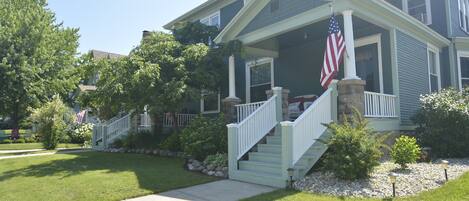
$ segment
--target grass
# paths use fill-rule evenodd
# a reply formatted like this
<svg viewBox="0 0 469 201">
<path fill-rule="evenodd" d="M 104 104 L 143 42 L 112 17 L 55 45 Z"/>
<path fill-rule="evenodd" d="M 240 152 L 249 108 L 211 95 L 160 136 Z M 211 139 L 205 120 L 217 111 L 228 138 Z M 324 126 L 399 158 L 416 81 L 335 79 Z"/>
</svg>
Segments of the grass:
<svg viewBox="0 0 469 201">
<path fill-rule="evenodd" d="M 1 200 L 15 201 L 20 200 L 38 200 L 59 201 L 76 200 L 80 201 L 109 200 L 120 200 L 194 185 L 217 180 L 214 178 L 183 170 L 184 160 L 180 159 L 156 157 L 147 155 L 102 153 L 98 152 L 85 152 L 83 153 L 66 154 L 1 160 L 0 165 L 0 190 Z"/>
<path fill-rule="evenodd" d="M 338 197 L 328 196 L 324 195 L 312 194 L 303 192 L 284 190 L 280 190 L 246 199 L 242 201 L 310 201 L 308 200 L 315 201 L 382 201 L 380 200 L 387 201 L 458 201 L 469 200 L 469 173 L 467 173 L 457 180 L 451 181 L 442 187 L 434 190 L 422 193 L 416 196 L 410 197 L 391 199 L 392 198 L 382 199 L 360 198 Z"/>
<path fill-rule="evenodd" d="M 40 143 L 17 143 L 13 144 L 0 144 L 0 150 L 20 150 L 39 149 L 43 149 L 43 145 Z M 59 144 L 57 148 L 80 148 L 81 146 L 81 144 Z"/>
</svg>

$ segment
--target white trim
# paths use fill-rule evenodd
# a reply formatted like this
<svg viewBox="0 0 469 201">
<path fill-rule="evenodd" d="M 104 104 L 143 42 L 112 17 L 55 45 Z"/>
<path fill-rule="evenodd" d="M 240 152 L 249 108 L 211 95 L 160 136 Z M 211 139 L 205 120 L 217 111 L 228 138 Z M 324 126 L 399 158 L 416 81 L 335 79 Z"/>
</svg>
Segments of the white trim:
<svg viewBox="0 0 469 201">
<path fill-rule="evenodd" d="M 247 61 L 245 66 L 246 80 L 246 103 L 250 103 L 251 101 L 251 75 L 250 70 L 251 68 L 256 66 L 265 64 L 270 63 L 271 65 L 271 82 L 270 82 L 272 89 L 274 86 L 274 58 L 268 57 L 264 57 L 266 58 L 254 59 L 256 60 Z"/>
<path fill-rule="evenodd" d="M 457 63 L 458 69 L 458 80 L 459 88 L 462 92 L 463 88 L 462 83 L 463 78 L 461 72 L 462 74 L 461 63 L 461 59 L 462 57 L 469 58 L 469 51 L 457 51 L 457 61 L 458 65 Z"/>
<path fill-rule="evenodd" d="M 431 75 L 435 75 L 436 74 L 432 74 L 431 72 L 430 61 L 430 56 L 429 52 L 433 52 L 435 55 L 436 62 L 435 60 L 436 70 L 437 72 L 436 76 L 438 77 L 438 91 L 442 90 L 441 89 L 441 72 L 440 67 L 441 69 L 440 62 L 440 56 L 441 50 L 431 44 L 427 44 L 427 56 L 428 68 L 429 86 L 429 92 L 432 93 L 431 88 L 432 90 Z"/>
<path fill-rule="evenodd" d="M 200 22 L 209 26 L 215 26 L 212 20 L 213 17 L 218 16 L 218 22 L 216 22 L 218 28 L 222 27 L 221 26 L 221 18 L 220 11 L 217 11 L 207 16 L 200 19 L 199 22 Z M 202 21 L 205 21 L 206 19 L 207 23 L 203 23 Z"/>
<path fill-rule="evenodd" d="M 217 110 L 207 111 L 205 111 L 205 109 L 204 102 L 205 104 L 204 96 L 210 95 L 204 90 L 202 90 L 200 102 L 200 110 L 202 114 L 211 114 L 220 113 L 220 109 L 221 105 L 220 102 L 221 96 L 219 91 L 217 92 L 218 98 L 217 103 L 218 105 Z"/>
<path fill-rule="evenodd" d="M 426 12 L 426 23 L 423 24 L 430 25 L 432 24 L 432 18 L 431 5 L 431 1 L 429 0 L 425 0 Z M 402 1 L 402 10 L 406 12 L 406 13 L 410 15 L 409 12 L 408 4 L 409 0 L 403 0 Z M 419 21 L 421 20 L 419 19 L 418 19 Z M 410 0 L 411 1 L 413 0 Z"/>
<path fill-rule="evenodd" d="M 355 40 L 355 48 L 373 44 L 377 44 L 378 58 L 379 79 L 380 89 L 380 93 L 384 93 L 383 73 L 383 69 L 382 52 L 381 38 L 381 34 L 376 34 L 374 35 L 368 36 L 360 38 Z"/>
</svg>

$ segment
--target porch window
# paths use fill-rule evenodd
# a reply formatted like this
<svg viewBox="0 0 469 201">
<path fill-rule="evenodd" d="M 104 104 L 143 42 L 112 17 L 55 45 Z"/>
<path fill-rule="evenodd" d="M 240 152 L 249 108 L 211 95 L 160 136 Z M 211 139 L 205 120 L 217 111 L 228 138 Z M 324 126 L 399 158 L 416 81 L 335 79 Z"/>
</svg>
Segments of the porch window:
<svg viewBox="0 0 469 201">
<path fill-rule="evenodd" d="M 459 16 L 459 20 L 461 29 L 465 31 L 465 32 L 469 32 L 469 0 L 458 0 Z"/>
<path fill-rule="evenodd" d="M 469 55 L 467 55 L 468 57 L 460 57 L 460 84 L 461 88 L 467 87 L 469 86 Z"/>
<path fill-rule="evenodd" d="M 201 19 L 200 22 L 208 26 L 215 26 L 219 28 L 220 28 L 220 12 L 218 11 L 206 17 Z"/>
<path fill-rule="evenodd" d="M 440 68 L 439 59 L 439 51 L 436 50 L 438 49 L 433 48 L 429 48 L 428 53 L 429 76 L 430 91 L 432 92 L 436 92 L 440 90 L 441 88 L 440 75 L 440 71 L 439 66 Z"/>
<path fill-rule="evenodd" d="M 201 113 L 205 114 L 218 113 L 220 112 L 220 93 L 218 92 L 212 92 L 204 90 L 203 89 L 201 96 Z"/>
<path fill-rule="evenodd" d="M 371 92 L 384 93 L 383 77 L 382 72 L 382 63 L 381 40 L 381 34 L 376 34 L 378 35 L 374 35 L 362 38 L 356 40 L 355 44 L 356 64 L 357 76 L 366 81 L 366 86 L 365 90 Z"/>
<path fill-rule="evenodd" d="M 262 101 L 266 100 L 267 96 L 266 95 L 266 91 L 271 89 L 273 86 L 273 58 L 265 58 L 261 59 L 247 63 L 247 69 L 246 73 L 247 87 L 246 95 L 247 102 L 255 102 Z"/>
<path fill-rule="evenodd" d="M 431 5 L 430 0 L 404 0 L 402 1 L 403 5 L 403 10 L 426 25 L 428 25 L 432 24 L 431 9 Z"/>
</svg>

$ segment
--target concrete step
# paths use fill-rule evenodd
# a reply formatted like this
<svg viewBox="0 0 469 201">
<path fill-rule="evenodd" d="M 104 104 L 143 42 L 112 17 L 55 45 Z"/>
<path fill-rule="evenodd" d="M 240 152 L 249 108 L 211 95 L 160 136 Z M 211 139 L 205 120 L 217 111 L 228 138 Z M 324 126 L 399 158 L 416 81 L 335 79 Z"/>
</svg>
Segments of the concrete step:
<svg viewBox="0 0 469 201">
<path fill-rule="evenodd" d="M 280 175 L 281 173 L 281 164 L 270 163 L 255 161 L 240 161 L 239 164 L 239 170 L 243 170 L 255 172 L 259 173 L 274 174 Z"/>
<path fill-rule="evenodd" d="M 255 172 L 251 171 L 241 170 L 237 170 L 232 174 L 230 175 L 230 179 L 241 181 L 245 182 L 252 183 L 280 188 L 284 188 L 287 186 L 287 182 L 284 178 L 283 180 L 280 174 L 272 174 Z"/>
<path fill-rule="evenodd" d="M 267 136 L 267 144 L 270 144 L 281 145 L 281 136 Z"/>
<path fill-rule="evenodd" d="M 264 162 L 270 163 L 281 164 L 281 154 L 279 153 L 270 153 L 256 152 L 252 152 L 250 153 L 249 154 L 249 161 L 253 161 Z"/>
<path fill-rule="evenodd" d="M 279 154 L 281 153 L 281 145 L 264 144 L 259 144 L 258 147 L 258 152 L 266 153 L 270 153 Z"/>
</svg>

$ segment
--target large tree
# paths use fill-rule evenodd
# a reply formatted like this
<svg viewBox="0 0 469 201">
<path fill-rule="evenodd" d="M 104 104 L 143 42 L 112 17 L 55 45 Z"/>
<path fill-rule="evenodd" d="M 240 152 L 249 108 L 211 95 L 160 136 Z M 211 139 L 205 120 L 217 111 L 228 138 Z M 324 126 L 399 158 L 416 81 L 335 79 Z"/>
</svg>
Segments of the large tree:
<svg viewBox="0 0 469 201">
<path fill-rule="evenodd" d="M 9 116 L 12 120 L 14 128 L 18 128 L 20 121 L 29 115 L 29 108 L 36 108 L 56 94 L 62 95 L 62 97 L 67 97 L 71 91 L 75 90 L 81 77 L 76 75 L 76 68 L 74 68 L 75 59 L 79 36 L 77 29 L 65 28 L 61 23 L 57 23 L 53 12 L 47 8 L 46 0 L 0 0 L 0 115 L 5 116 Z"/>
</svg>

